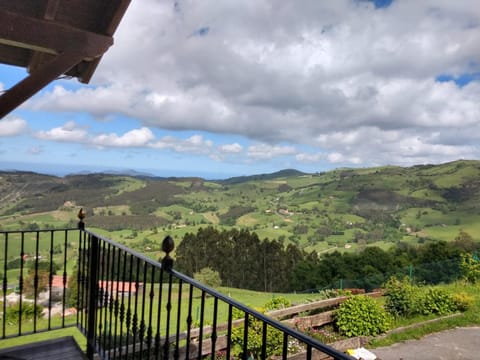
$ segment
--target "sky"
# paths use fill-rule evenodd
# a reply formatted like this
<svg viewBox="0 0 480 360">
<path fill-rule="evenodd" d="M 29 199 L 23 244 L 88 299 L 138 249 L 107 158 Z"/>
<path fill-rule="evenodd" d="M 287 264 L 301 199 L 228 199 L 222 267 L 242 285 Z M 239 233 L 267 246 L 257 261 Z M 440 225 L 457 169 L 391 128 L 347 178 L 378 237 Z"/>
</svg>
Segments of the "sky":
<svg viewBox="0 0 480 360">
<path fill-rule="evenodd" d="M 133 0 L 114 36 L 114 44 L 104 56 L 89 85 L 81 84 L 75 79 L 57 80 L 0 121 L 0 169 L 32 170 L 60 174 L 83 171 L 132 170 L 163 176 L 201 176 L 214 179 L 232 176 L 268 173 L 288 168 L 309 172 L 318 172 L 343 167 L 366 167 L 388 165 L 436 164 L 461 159 L 480 159 L 480 4 L 478 0 L 341 0 L 329 1 L 307 0 Z M 23 69 L 0 65 L 0 91 L 7 89 L 26 75 Z"/>
</svg>

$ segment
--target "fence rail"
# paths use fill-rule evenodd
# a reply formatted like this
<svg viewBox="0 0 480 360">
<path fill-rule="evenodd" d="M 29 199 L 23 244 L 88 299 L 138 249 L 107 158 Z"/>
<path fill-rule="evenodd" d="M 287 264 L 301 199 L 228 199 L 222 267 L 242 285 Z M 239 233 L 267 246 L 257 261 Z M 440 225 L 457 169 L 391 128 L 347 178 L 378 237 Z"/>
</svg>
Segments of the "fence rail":
<svg viewBox="0 0 480 360">
<path fill-rule="evenodd" d="M 87 357 L 91 360 L 96 353 L 102 359 L 201 359 L 207 357 L 213 359 L 286 358 L 290 357 L 312 359 L 318 353 L 337 359 L 351 359 L 350 357 L 272 318 L 250 308 L 188 277 L 172 268 L 173 262 L 169 255 L 173 248 L 173 242 L 168 236 L 161 245 L 167 256 L 159 263 L 120 244 L 80 227 L 80 229 L 37 231 L 0 232 L 0 267 L 3 271 L 2 338 L 76 325 L 87 338 Z M 17 306 L 18 323 L 14 331 L 9 321 L 16 315 L 13 306 Z M 33 314 L 24 314 L 26 309 L 31 309 L 33 303 Z M 18 300 L 16 305 L 10 304 L 10 298 Z M 68 313 L 71 304 L 75 310 Z"/>
</svg>

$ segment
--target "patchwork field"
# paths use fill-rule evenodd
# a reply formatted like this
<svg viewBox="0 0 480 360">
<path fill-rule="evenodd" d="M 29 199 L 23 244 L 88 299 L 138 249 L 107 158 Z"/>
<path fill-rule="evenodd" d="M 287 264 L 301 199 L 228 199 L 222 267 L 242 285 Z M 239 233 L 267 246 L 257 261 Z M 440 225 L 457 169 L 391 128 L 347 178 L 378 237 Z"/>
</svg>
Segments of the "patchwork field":
<svg viewBox="0 0 480 360">
<path fill-rule="evenodd" d="M 173 236 L 179 243 L 186 232 L 196 232 L 199 228 L 212 225 L 220 229 L 247 228 L 263 238 L 280 240 L 285 244 L 294 243 L 307 250 L 322 252 L 334 249 L 350 252 L 374 244 L 386 248 L 401 241 L 412 243 L 439 240 L 452 241 L 461 230 L 468 233 L 476 240 L 480 240 L 480 161 L 458 161 L 440 165 L 426 165 L 403 168 L 394 166 L 360 169 L 339 169 L 323 173 L 306 174 L 295 170 L 284 170 L 276 173 L 234 178 L 220 181 L 210 181 L 199 178 L 168 178 L 136 177 L 105 174 L 74 175 L 62 178 L 26 172 L 0 172 L 0 189 L 3 200 L 0 205 L 0 229 L 26 229 L 75 227 L 78 208 L 84 208 L 87 212 L 86 224 L 117 240 L 143 252 L 156 252 L 157 245 L 166 234 Z"/>
</svg>

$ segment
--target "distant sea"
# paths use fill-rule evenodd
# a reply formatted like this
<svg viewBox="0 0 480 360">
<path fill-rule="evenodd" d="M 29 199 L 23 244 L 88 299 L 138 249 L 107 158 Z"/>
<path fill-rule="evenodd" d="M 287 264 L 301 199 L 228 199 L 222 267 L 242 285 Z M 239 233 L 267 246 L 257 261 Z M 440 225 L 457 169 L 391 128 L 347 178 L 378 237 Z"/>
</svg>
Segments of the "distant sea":
<svg viewBox="0 0 480 360">
<path fill-rule="evenodd" d="M 200 177 L 209 180 L 216 180 L 225 179 L 230 177 L 239 176 L 239 174 L 231 174 L 213 171 L 190 172 L 167 169 L 126 169 L 111 167 L 107 167 L 84 165 L 77 165 L 34 163 L 17 163 L 0 161 L 0 171 L 29 171 L 37 173 L 52 175 L 62 177 L 67 175 L 76 174 L 103 173 L 108 173 L 121 174 L 135 176 L 176 177 Z"/>
</svg>

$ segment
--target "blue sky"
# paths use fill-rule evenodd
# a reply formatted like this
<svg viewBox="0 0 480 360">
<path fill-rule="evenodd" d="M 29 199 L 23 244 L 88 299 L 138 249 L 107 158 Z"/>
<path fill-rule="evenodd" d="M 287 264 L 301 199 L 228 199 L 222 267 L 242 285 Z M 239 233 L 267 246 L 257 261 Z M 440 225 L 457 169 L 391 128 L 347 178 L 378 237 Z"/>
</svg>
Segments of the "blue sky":
<svg viewBox="0 0 480 360">
<path fill-rule="evenodd" d="M 0 122 L 0 169 L 30 169 L 63 175 L 68 172 L 130 169 L 160 175 L 182 176 L 193 175 L 215 178 L 271 172 L 286 168 L 315 172 L 340 167 L 360 167 L 384 165 L 409 165 L 479 158 L 480 121 L 480 10 L 469 1 L 343 0 L 324 2 L 305 0 L 297 7 L 297 2 L 257 1 L 170 1 L 144 0 L 132 2 L 115 35 L 115 44 L 104 57 L 89 85 L 74 80 L 57 80 Z M 23 69 L 0 65 L 0 89 L 7 89 L 26 75 Z"/>
</svg>

